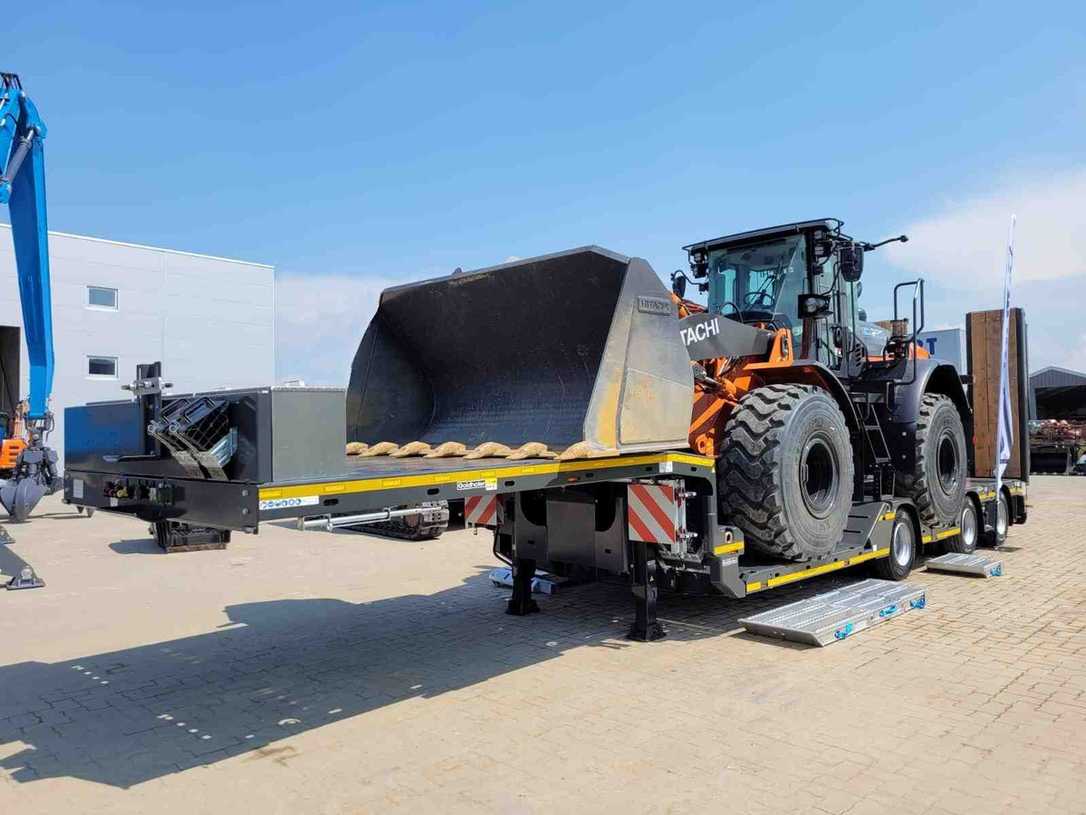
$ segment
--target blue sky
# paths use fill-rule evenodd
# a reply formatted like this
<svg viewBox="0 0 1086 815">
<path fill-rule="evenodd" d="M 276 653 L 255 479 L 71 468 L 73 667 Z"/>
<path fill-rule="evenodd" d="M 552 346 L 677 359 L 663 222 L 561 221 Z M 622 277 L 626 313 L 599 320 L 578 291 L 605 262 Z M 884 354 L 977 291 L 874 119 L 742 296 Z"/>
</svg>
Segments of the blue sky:
<svg viewBox="0 0 1086 815">
<path fill-rule="evenodd" d="M 1018 210 L 1020 280 L 1015 299 L 1029 308 L 1034 364 L 1086 365 L 1086 247 L 1086 11 L 1080 3 L 825 4 L 641 3 L 599 4 L 350 3 L 313 1 L 305 4 L 93 2 L 16 4 L 6 18 L 3 69 L 19 71 L 50 127 L 47 164 L 52 229 L 273 263 L 281 279 L 280 375 L 342 381 L 378 290 L 385 284 L 590 243 L 647 258 L 662 276 L 685 263 L 679 246 L 698 238 L 796 219 L 836 215 L 859 237 L 873 239 L 913 229 L 913 242 L 870 260 L 864 299 L 873 318 L 882 314 L 892 280 L 926 274 L 935 324 L 956 324 L 967 309 L 995 306 L 1006 217 Z"/>
</svg>

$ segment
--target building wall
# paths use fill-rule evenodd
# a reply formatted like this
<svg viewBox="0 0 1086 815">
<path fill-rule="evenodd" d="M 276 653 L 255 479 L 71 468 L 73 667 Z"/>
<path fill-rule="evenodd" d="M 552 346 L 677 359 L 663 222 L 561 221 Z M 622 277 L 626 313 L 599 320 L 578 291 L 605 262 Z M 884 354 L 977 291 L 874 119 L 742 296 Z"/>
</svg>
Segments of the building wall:
<svg viewBox="0 0 1086 815">
<path fill-rule="evenodd" d="M 173 392 L 273 384 L 275 369 L 275 271 L 271 266 L 51 232 L 49 237 L 56 369 L 53 390 L 57 427 L 49 442 L 63 455 L 63 407 L 126 397 L 120 386 L 135 379 L 136 364 L 161 360 L 166 380 L 174 384 Z M 22 319 L 10 227 L 0 224 L 0 325 L 21 326 Z M 117 289 L 117 310 L 88 307 L 87 286 L 100 286 Z M 116 357 L 117 377 L 95 377 L 88 374 L 88 356 Z M 21 397 L 28 393 L 28 365 L 24 341 L 20 356 Z"/>
</svg>

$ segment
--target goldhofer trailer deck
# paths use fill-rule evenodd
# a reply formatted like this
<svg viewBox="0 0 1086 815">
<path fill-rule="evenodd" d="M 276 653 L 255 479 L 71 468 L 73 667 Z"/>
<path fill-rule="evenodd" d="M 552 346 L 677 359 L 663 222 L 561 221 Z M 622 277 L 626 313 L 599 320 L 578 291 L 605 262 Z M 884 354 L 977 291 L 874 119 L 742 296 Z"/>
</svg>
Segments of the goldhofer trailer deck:
<svg viewBox="0 0 1086 815">
<path fill-rule="evenodd" d="M 579 461 L 481 459 L 477 461 L 340 457 L 325 474 L 299 475 L 298 425 L 274 414 L 319 416 L 342 398 L 341 392 L 259 389 L 226 394 L 237 414 L 248 414 L 246 436 L 265 444 L 239 445 L 238 472 L 286 474 L 285 478 L 206 480 L 184 478 L 184 473 L 160 474 L 163 462 L 142 457 L 138 451 L 117 455 L 118 434 L 102 432 L 106 426 L 127 427 L 137 403 L 103 403 L 69 410 L 69 428 L 84 444 L 70 444 L 64 500 L 75 505 L 131 515 L 147 520 L 256 533 L 261 522 L 298 518 L 311 527 L 347 526 L 403 506 L 438 500 L 464 501 L 466 522 L 494 531 L 494 553 L 514 566 L 514 588 L 508 612 L 521 615 L 537 610 L 529 591 L 536 568 L 587 576 L 603 573 L 630 577 L 637 615 L 631 636 L 653 640 L 663 633 L 655 618 L 658 591 L 713 591 L 737 598 L 861 564 L 873 564 L 881 577 L 904 579 L 924 545 L 949 542 L 956 551 L 970 551 L 985 535 L 992 541 L 1005 534 L 1006 525 L 1025 521 L 1025 486 L 1019 481 L 1004 482 L 1001 502 L 990 479 L 969 480 L 966 510 L 959 524 L 938 528 L 923 525 L 912 502 L 900 498 L 854 504 L 844 537 L 830 555 L 797 563 L 768 559 L 746 552 L 740 529 L 718 523 L 715 460 L 683 451 L 666 451 Z M 332 436 L 334 429 L 307 421 L 305 433 L 322 426 Z M 329 440 L 310 439 L 310 445 L 327 450 Z M 104 449 L 95 452 L 89 438 L 97 438 Z"/>
</svg>

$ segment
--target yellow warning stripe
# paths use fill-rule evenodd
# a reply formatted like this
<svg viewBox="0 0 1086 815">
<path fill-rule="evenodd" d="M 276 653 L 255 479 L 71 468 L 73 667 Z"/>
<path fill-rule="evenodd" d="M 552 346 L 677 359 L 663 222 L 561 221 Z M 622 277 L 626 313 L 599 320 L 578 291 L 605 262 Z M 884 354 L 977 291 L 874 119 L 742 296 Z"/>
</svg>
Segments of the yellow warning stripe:
<svg viewBox="0 0 1086 815">
<path fill-rule="evenodd" d="M 925 535 L 921 538 L 923 543 L 929 543 L 941 540 L 958 535 L 959 535 L 961 531 L 958 527 L 948 529 L 937 532 L 934 536 L 930 535 Z"/>
<path fill-rule="evenodd" d="M 736 552 L 740 553 L 743 552 L 745 547 L 744 542 L 737 542 L 733 543 L 719 545 L 714 547 L 713 552 L 714 555 L 721 555 Z"/>
<path fill-rule="evenodd" d="M 890 552 L 889 548 L 859 554 L 853 557 L 833 562 L 809 569 L 782 575 L 763 581 L 753 581 L 746 584 L 747 594 L 806 579 L 815 576 L 855 565 L 871 560 L 888 556 Z"/>
<path fill-rule="evenodd" d="M 463 481 L 504 479 L 527 476 L 569 473 L 664 463 L 683 463 L 713 469 L 715 463 L 712 458 L 690 454 L 676 453 L 655 454 L 563 462 L 555 461 L 530 465 L 430 473 L 416 476 L 406 475 L 388 478 L 374 477 L 363 479 L 260 488 L 259 495 L 260 500 L 367 492 L 393 488 L 443 485 Z"/>
</svg>

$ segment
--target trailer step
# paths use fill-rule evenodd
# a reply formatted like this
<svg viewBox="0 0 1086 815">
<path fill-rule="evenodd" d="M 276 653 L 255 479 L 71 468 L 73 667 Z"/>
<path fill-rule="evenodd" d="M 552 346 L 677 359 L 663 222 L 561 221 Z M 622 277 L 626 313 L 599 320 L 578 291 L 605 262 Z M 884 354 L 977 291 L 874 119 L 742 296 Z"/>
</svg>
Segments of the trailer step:
<svg viewBox="0 0 1086 815">
<path fill-rule="evenodd" d="M 980 554 L 965 554 L 950 553 L 926 560 L 926 568 L 931 571 L 971 575 L 987 578 L 1001 576 L 1003 575 L 1003 561 Z"/>
<path fill-rule="evenodd" d="M 820 646 L 844 639 L 876 624 L 926 606 L 926 596 L 924 587 L 906 583 L 874 579 L 868 579 L 848 586 L 776 608 L 738 621 L 750 633 Z"/>
</svg>

